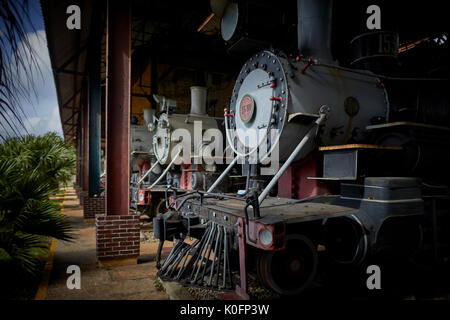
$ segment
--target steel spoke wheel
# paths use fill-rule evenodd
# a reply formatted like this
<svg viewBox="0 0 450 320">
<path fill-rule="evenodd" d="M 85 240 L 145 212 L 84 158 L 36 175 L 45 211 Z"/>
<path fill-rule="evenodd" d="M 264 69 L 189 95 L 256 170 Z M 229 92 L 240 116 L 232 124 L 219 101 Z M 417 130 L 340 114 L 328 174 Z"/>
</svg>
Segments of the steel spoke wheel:
<svg viewBox="0 0 450 320">
<path fill-rule="evenodd" d="M 316 274 L 318 262 L 317 251 L 313 243 L 305 236 L 297 234 L 289 234 L 286 239 L 286 249 L 278 252 L 265 252 L 258 257 L 257 268 L 258 276 L 260 280 L 264 285 L 278 293 L 284 295 L 294 295 L 300 293 L 311 284 Z"/>
<path fill-rule="evenodd" d="M 161 199 L 155 209 L 155 218 L 159 212 L 163 214 L 167 212 L 167 208 L 165 199 Z"/>
</svg>

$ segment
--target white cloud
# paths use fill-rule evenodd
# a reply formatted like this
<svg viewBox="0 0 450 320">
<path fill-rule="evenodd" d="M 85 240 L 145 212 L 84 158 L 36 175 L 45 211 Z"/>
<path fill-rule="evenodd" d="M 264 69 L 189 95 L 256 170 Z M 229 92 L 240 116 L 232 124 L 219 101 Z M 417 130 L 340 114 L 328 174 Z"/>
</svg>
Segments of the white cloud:
<svg viewBox="0 0 450 320">
<path fill-rule="evenodd" d="M 36 97 L 32 96 L 31 103 L 25 99 L 22 99 L 21 103 L 25 114 L 27 118 L 23 120 L 29 133 L 37 135 L 45 134 L 47 132 L 56 132 L 62 137 L 62 132 L 58 105 L 49 55 L 47 45 L 46 38 L 44 30 L 40 30 L 35 32 L 31 32 L 27 34 L 28 39 L 36 54 L 40 71 L 33 74 L 33 87 L 36 92 Z M 30 76 L 24 71 L 17 75 L 21 79 L 26 79 L 25 77 Z"/>
<path fill-rule="evenodd" d="M 31 117 L 27 119 L 26 127 L 29 132 L 36 135 L 40 135 L 44 134 L 48 132 L 56 132 L 60 134 L 61 129 L 59 111 L 57 105 L 54 105 L 53 110 L 50 114 L 43 114 L 39 116 Z"/>
</svg>

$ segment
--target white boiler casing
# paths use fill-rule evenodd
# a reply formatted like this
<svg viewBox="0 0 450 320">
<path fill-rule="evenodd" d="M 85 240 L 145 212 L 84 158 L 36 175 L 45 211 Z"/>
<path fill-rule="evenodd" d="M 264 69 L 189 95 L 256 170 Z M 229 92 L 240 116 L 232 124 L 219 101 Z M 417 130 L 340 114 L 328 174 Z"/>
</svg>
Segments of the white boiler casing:
<svg viewBox="0 0 450 320">
<path fill-rule="evenodd" d="M 269 151 L 278 141 L 280 161 L 285 160 L 308 131 L 322 105 L 327 105 L 330 109 L 325 125 L 319 131 L 319 140 L 310 141 L 297 156 L 296 160 L 303 158 L 318 145 L 337 145 L 357 142 L 363 139 L 368 125 L 376 119 L 385 119 L 388 111 L 388 100 L 384 86 L 376 86 L 377 80 L 367 71 L 353 72 L 331 66 L 310 65 L 302 72 L 308 61 L 295 62 L 289 61 L 285 55 L 267 51 L 262 51 L 254 55 L 245 63 L 238 76 L 231 99 L 230 111 L 236 115 L 229 118 L 230 127 L 228 131 L 230 138 L 235 131 L 237 141 L 246 152 L 261 146 L 266 138 Z M 270 129 L 275 129 L 275 135 L 269 136 Z"/>
</svg>

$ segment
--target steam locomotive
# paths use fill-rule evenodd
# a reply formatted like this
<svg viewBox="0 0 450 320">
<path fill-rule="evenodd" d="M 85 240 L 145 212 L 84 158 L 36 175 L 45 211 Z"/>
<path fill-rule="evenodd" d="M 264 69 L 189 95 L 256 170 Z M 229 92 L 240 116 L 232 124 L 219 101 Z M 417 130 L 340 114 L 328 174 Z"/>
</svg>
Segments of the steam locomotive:
<svg viewBox="0 0 450 320">
<path fill-rule="evenodd" d="M 140 214 L 148 214 L 152 215 L 152 211 L 157 210 L 160 201 L 155 197 L 153 201 L 149 187 L 158 179 L 162 172 L 162 167 L 155 165 L 156 159 L 152 149 L 152 141 L 153 133 L 147 128 L 152 122 L 155 114 L 153 109 L 144 109 L 144 125 L 138 125 L 136 120 L 130 127 L 130 208 Z"/>
<path fill-rule="evenodd" d="M 160 250 L 165 240 L 176 240 L 173 249 L 160 266 L 158 274 L 163 279 L 179 281 L 184 284 L 233 291 L 240 298 L 248 298 L 248 275 L 255 270 L 260 281 L 269 288 L 282 295 L 298 295 L 312 284 L 319 266 L 319 251 L 325 251 L 328 263 L 344 266 L 356 266 L 388 256 L 413 258 L 427 245 L 432 247 L 436 260 L 449 256 L 449 184 L 448 155 L 442 151 L 449 147 L 450 139 L 448 96 L 443 93 L 448 80 L 439 76 L 409 76 L 406 72 L 387 77 L 384 73 L 398 57 L 399 43 L 397 32 L 377 30 L 359 35 L 351 41 L 355 54 L 348 66 L 338 63 L 330 54 L 333 10 L 332 1 L 298 0 L 297 5 L 298 51 L 287 52 L 271 48 L 252 53 L 237 76 L 229 107 L 224 113 L 225 136 L 234 156 L 232 160 L 207 188 L 192 190 L 181 194 L 173 187 L 167 195 L 168 211 L 154 218 L 155 237 L 160 239 Z M 243 43 L 238 34 L 249 20 L 239 16 L 252 14 L 251 5 L 258 6 L 257 2 L 234 2 L 212 1 L 212 8 L 221 18 L 222 35 L 232 48 Z M 217 189 L 235 167 L 241 165 L 246 181 L 245 193 L 223 192 Z M 280 165 L 267 176 L 262 173 L 267 167 L 261 159 L 260 154 L 279 157 Z M 155 154 L 163 165 L 171 161 L 160 156 L 161 139 L 153 138 Z M 193 243 L 186 241 L 187 237 L 196 238 Z M 254 183 L 263 180 L 264 184 Z"/>
<path fill-rule="evenodd" d="M 152 217 L 159 213 L 163 213 L 167 210 L 165 197 L 167 184 L 180 192 L 192 190 L 207 190 L 215 179 L 222 168 L 223 164 L 212 161 L 205 162 L 205 149 L 214 142 L 214 138 L 206 139 L 205 133 L 210 130 L 223 131 L 223 118 L 210 117 L 206 111 L 207 87 L 191 86 L 191 108 L 188 114 L 176 114 L 176 101 L 162 96 L 153 95 L 160 107 L 158 117 L 153 109 L 144 109 L 144 125 L 131 125 L 131 154 L 130 207 L 140 214 L 146 214 Z M 201 135 L 199 139 L 186 139 L 189 156 L 185 159 L 177 148 L 182 140 L 188 136 L 194 137 L 195 130 L 199 130 Z M 221 191 L 233 190 L 231 180 L 221 186 Z M 234 168 L 236 178 L 234 182 L 235 187 L 239 186 L 240 174 L 236 168 Z M 214 153 L 210 153 L 208 158 L 217 158 Z M 220 146 L 227 142 L 221 140 Z"/>
</svg>

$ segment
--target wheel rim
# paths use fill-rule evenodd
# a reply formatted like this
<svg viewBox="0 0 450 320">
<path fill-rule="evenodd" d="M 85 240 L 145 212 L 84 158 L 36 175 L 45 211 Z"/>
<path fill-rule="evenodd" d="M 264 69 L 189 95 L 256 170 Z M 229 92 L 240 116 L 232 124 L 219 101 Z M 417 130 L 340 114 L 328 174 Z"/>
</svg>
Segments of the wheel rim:
<svg viewBox="0 0 450 320">
<path fill-rule="evenodd" d="M 156 211 L 156 214 L 161 213 L 166 213 L 167 210 L 165 202 L 165 199 L 162 199 L 158 204 L 155 211 Z"/>
<path fill-rule="evenodd" d="M 316 249 L 311 241 L 305 236 L 297 234 L 292 234 L 287 236 L 286 249 L 282 251 L 263 253 L 259 258 L 257 265 L 258 275 L 262 283 L 276 292 L 283 295 L 294 295 L 300 293 L 311 284 L 316 274 L 318 261 Z"/>
<path fill-rule="evenodd" d="M 333 219 L 330 219 L 325 226 L 325 247 L 333 261 L 340 264 L 357 264 L 361 262 L 365 255 L 367 244 L 362 226 L 359 226 L 355 221 L 345 218 L 337 218 Z"/>
</svg>

